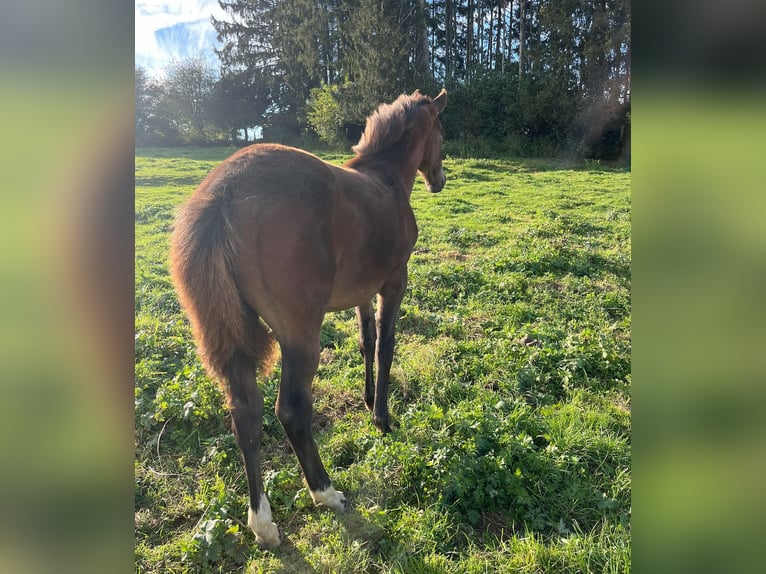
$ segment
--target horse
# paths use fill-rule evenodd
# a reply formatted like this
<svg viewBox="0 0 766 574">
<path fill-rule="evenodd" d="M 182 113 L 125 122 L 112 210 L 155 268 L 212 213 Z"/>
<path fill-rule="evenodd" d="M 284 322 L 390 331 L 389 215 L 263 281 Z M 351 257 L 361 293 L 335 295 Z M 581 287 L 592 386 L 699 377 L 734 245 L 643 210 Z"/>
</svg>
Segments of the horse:
<svg viewBox="0 0 766 574">
<path fill-rule="evenodd" d="M 359 330 L 359 347 L 365 366 L 364 400 L 379 431 L 391 432 L 387 400 L 389 379 L 395 343 L 395 322 L 408 280 L 407 265 L 419 232 L 409 200 L 417 173 L 421 174 L 430 193 L 440 192 L 446 183 L 441 157 L 444 133 L 439 117 L 446 104 L 447 93 L 444 89 L 433 99 L 416 91 L 381 106 L 368 118 L 353 158 L 339 167 L 302 150 L 277 144 L 256 144 L 239 150 L 212 170 L 178 212 L 171 235 L 170 263 L 171 277 L 182 307 L 189 319 L 200 359 L 209 375 L 220 383 L 230 412 L 235 439 L 244 459 L 249 495 L 248 524 L 261 548 L 276 547 L 281 541 L 263 485 L 259 459 L 264 401 L 255 376 L 267 376 L 276 361 L 278 344 L 283 364 L 275 411 L 302 469 L 314 503 L 343 513 L 349 505 L 343 493 L 334 489 L 322 462 L 312 434 L 312 382 L 319 364 L 321 327 L 325 313 L 355 307 Z M 375 316 L 371 302 L 377 296 Z"/>
</svg>

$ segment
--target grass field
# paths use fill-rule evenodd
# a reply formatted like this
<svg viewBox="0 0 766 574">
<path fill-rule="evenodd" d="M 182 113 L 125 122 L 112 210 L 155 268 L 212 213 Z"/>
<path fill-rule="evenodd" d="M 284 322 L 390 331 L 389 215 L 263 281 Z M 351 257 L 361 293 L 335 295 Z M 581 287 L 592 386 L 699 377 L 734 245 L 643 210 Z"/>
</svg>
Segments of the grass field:
<svg viewBox="0 0 766 574">
<path fill-rule="evenodd" d="M 218 387 L 204 375 L 168 276 L 167 248 L 174 211 L 212 167 L 231 153 L 231 149 L 138 150 L 136 161 L 136 395 L 135 522 L 137 572 L 331 572 L 472 573 L 476 572 L 565 573 L 630 572 L 631 465 L 630 366 L 631 342 L 630 173 L 593 166 L 577 167 L 536 160 L 446 159 L 447 185 L 441 194 L 429 195 L 419 179 L 411 197 L 421 233 L 410 263 L 410 284 L 401 309 L 389 404 L 398 428 L 385 437 L 374 428 L 362 399 L 364 370 L 358 348 L 354 310 L 327 315 L 323 328 L 321 363 L 314 383 L 316 440 L 335 487 L 345 492 L 354 508 L 345 516 L 314 508 L 297 463 L 273 410 L 280 370 L 262 382 L 265 398 L 263 461 L 265 482 L 275 519 L 287 538 L 275 551 L 259 550 L 246 523 L 248 486 Z"/>
</svg>

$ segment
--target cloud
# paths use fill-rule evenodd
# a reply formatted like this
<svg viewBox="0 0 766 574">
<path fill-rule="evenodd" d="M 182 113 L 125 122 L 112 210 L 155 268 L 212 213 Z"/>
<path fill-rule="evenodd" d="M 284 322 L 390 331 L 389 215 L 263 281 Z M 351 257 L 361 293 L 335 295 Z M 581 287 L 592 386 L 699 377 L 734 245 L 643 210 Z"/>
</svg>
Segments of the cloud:
<svg viewBox="0 0 766 574">
<path fill-rule="evenodd" d="M 211 14 L 219 19 L 225 18 L 225 13 L 218 4 L 217 0 L 198 0 L 196 1 L 140 1 L 135 4 L 135 62 L 146 69 L 151 76 L 160 76 L 164 67 L 172 58 L 181 59 L 186 57 L 203 55 L 215 65 L 217 61 L 212 49 L 218 46 L 215 30 L 210 22 Z"/>
</svg>

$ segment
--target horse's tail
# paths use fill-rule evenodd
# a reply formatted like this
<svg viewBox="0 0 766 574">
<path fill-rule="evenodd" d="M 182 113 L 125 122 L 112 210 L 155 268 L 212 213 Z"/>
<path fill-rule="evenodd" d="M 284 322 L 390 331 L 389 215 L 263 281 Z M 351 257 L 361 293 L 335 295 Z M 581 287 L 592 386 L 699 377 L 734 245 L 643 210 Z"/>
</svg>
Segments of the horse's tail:
<svg viewBox="0 0 766 574">
<path fill-rule="evenodd" d="M 195 194 L 182 209 L 177 217 L 171 239 L 171 275 L 182 306 L 189 317 L 201 360 L 211 376 L 222 381 L 235 354 L 249 358 L 257 370 L 266 375 L 270 372 L 276 357 L 275 340 L 255 311 L 242 300 L 234 280 L 234 266 L 238 252 L 238 243 L 234 228 L 229 217 L 229 200 L 224 187 L 216 193 Z"/>
</svg>

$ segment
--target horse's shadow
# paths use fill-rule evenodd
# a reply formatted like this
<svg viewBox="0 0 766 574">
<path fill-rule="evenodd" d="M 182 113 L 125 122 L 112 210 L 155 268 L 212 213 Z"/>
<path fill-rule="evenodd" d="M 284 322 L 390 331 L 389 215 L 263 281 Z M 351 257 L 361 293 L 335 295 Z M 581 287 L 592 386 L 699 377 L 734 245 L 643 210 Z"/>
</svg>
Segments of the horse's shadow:
<svg viewBox="0 0 766 574">
<path fill-rule="evenodd" d="M 308 563 L 304 557 L 300 549 L 295 546 L 289 535 L 285 534 L 283 540 L 279 548 L 272 552 L 280 558 L 281 566 L 274 572 L 289 574 L 307 573 L 312 574 L 319 571 Z"/>
<path fill-rule="evenodd" d="M 345 546 L 351 545 L 355 541 L 361 543 L 374 551 L 377 546 L 377 542 L 385 538 L 386 532 L 383 528 L 366 519 L 356 508 L 352 507 L 346 513 L 337 515 L 336 523 L 341 531 L 341 537 Z M 287 574 L 312 574 L 326 571 L 326 569 L 318 568 L 310 564 L 304 556 L 305 552 L 295 545 L 289 533 L 283 531 L 283 541 L 279 548 L 273 551 L 282 564 L 275 572 Z"/>
</svg>

